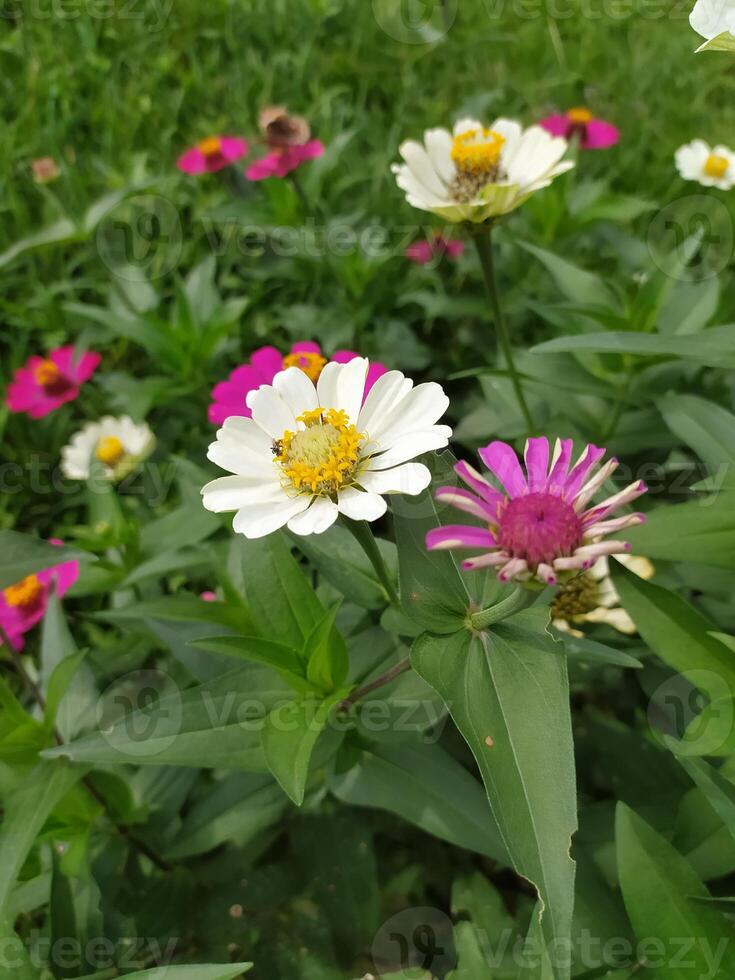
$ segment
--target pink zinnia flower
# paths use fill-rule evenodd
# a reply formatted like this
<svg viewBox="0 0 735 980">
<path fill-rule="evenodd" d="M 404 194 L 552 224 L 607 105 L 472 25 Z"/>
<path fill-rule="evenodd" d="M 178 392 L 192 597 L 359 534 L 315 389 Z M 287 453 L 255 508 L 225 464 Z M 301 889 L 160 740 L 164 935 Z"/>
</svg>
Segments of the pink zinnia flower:
<svg viewBox="0 0 735 980">
<path fill-rule="evenodd" d="M 310 138 L 311 133 L 308 121 L 302 117 L 289 115 L 286 108 L 281 106 L 269 106 L 262 110 L 259 120 L 259 124 L 263 140 L 270 152 L 264 157 L 250 165 L 246 171 L 246 178 L 256 181 L 274 176 L 282 178 L 295 169 L 303 162 L 322 156 L 325 146 L 318 140 Z"/>
<path fill-rule="evenodd" d="M 620 133 L 619 129 L 611 123 L 595 118 L 591 112 L 585 108 L 572 108 L 563 114 L 554 114 L 540 121 L 540 125 L 552 135 L 563 137 L 570 141 L 574 135 L 579 137 L 579 144 L 582 149 L 603 149 L 614 145 L 619 141 Z"/>
<path fill-rule="evenodd" d="M 437 528 L 428 533 L 426 543 L 429 550 L 463 548 L 484 551 L 482 555 L 463 561 L 462 567 L 468 570 L 499 566 L 500 581 L 537 579 L 548 586 L 558 584 L 558 574 L 588 569 L 602 556 L 629 552 L 630 543 L 620 540 L 602 541 L 604 536 L 644 522 L 644 514 L 634 513 L 610 519 L 613 512 L 647 491 L 645 483 L 639 480 L 595 506 L 587 505 L 618 466 L 618 461 L 612 458 L 591 477 L 592 471 L 605 455 L 606 449 L 588 445 L 570 470 L 573 443 L 571 439 L 557 440 L 551 462 L 547 438 L 528 439 L 525 451 L 526 477 L 513 448 L 497 440 L 479 451 L 479 455 L 503 487 L 505 493 L 493 487 L 484 477 L 465 462 L 456 464 L 455 472 L 474 492 L 454 487 L 439 488 L 436 498 L 480 519 L 484 526 L 453 525 Z"/>
<path fill-rule="evenodd" d="M 404 254 L 409 260 L 419 264 L 426 264 L 431 262 L 436 258 L 444 256 L 452 260 L 456 260 L 463 254 L 465 246 L 461 240 L 448 239 L 437 232 L 430 239 L 414 242 L 406 248 Z"/>
<path fill-rule="evenodd" d="M 212 390 L 213 403 L 209 406 L 208 416 L 210 423 L 220 425 L 230 416 L 251 417 L 251 412 L 246 403 L 247 394 L 265 384 L 270 384 L 277 373 L 291 367 L 299 367 L 315 384 L 328 360 L 322 353 L 318 343 L 306 341 L 293 344 L 289 353 L 284 356 L 273 346 L 262 347 L 253 352 L 249 362 L 233 370 L 226 381 L 218 383 Z M 388 370 L 382 363 L 371 361 L 364 390 L 363 401 L 376 380 Z M 338 350 L 332 356 L 331 360 L 340 363 L 347 363 L 359 355 L 352 351 Z"/>
<path fill-rule="evenodd" d="M 55 349 L 46 358 L 35 355 L 30 357 L 25 364 L 16 371 L 6 395 L 6 403 L 11 412 L 25 412 L 33 419 L 44 417 L 65 403 L 76 399 L 80 391 L 80 385 L 87 381 L 99 365 L 101 358 L 96 352 L 86 352 L 77 358 L 74 347 L 70 345 Z"/>
<path fill-rule="evenodd" d="M 79 562 L 69 561 L 48 568 L 26 577 L 0 592 L 0 622 L 13 648 L 20 651 L 24 645 L 24 634 L 42 619 L 46 611 L 52 587 L 60 599 L 76 581 L 79 575 Z M 50 543 L 59 546 L 62 542 L 53 538 Z"/>
<path fill-rule="evenodd" d="M 195 175 L 207 172 L 216 172 L 232 164 L 247 154 L 248 150 L 248 143 L 241 138 L 230 136 L 216 136 L 204 139 L 181 155 L 177 161 L 177 167 L 182 171 L 191 175 Z"/>
</svg>

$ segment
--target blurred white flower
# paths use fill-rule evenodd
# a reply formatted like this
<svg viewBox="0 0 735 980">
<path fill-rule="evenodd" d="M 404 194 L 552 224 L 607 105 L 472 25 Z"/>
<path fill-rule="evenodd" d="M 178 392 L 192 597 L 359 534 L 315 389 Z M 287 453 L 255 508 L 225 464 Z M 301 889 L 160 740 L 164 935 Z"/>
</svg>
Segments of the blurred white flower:
<svg viewBox="0 0 735 980">
<path fill-rule="evenodd" d="M 696 50 L 700 52 L 706 50 L 720 50 L 735 51 L 735 0 L 697 0 L 695 5 L 690 15 L 690 23 L 693 29 L 707 40 Z"/>
<path fill-rule="evenodd" d="M 326 531 L 341 514 L 351 519 L 373 521 L 384 515 L 387 506 L 382 494 L 397 493 L 418 494 L 428 486 L 431 474 L 426 466 L 408 460 L 447 445 L 452 429 L 435 424 L 448 408 L 448 399 L 437 383 L 414 385 L 398 371 L 389 371 L 377 379 L 362 403 L 369 362 L 358 356 L 346 364 L 331 362 L 324 367 L 315 385 L 304 372 L 294 366 L 276 375 L 272 383 L 251 391 L 246 398 L 253 417 L 230 416 L 207 451 L 209 459 L 232 474 L 209 482 L 202 490 L 204 507 L 213 512 L 236 511 L 232 528 L 250 539 L 265 536 L 287 524 L 292 532 L 304 535 Z"/>
<path fill-rule="evenodd" d="M 634 635 L 637 630 L 628 613 L 619 605 L 620 600 L 609 574 L 608 557 L 601 557 L 592 568 L 571 579 L 559 589 L 551 605 L 552 624 L 558 629 L 580 638 L 585 634 L 574 627 L 585 623 L 604 623 L 627 635 Z M 633 573 L 646 580 L 652 578 L 655 570 L 651 562 L 643 557 L 627 555 L 616 555 L 616 559 L 622 563 Z"/>
<path fill-rule="evenodd" d="M 417 208 L 435 213 L 450 222 L 471 221 L 477 223 L 505 214 L 517 208 L 534 192 L 548 186 L 554 178 L 574 166 L 573 161 L 562 161 L 568 145 L 565 139 L 553 136 L 540 126 L 532 126 L 524 130 L 518 122 L 500 117 L 488 129 L 472 118 L 458 121 L 452 133 L 442 127 L 425 131 L 423 144 L 409 139 L 399 146 L 404 163 L 392 166 L 399 187 L 405 192 L 408 203 Z"/>
<path fill-rule="evenodd" d="M 696 139 L 676 150 L 675 158 L 676 167 L 682 178 L 699 182 L 703 186 L 710 186 L 725 190 L 730 190 L 735 182 L 735 154 L 728 148 L 722 145 L 718 145 L 712 148 L 703 139 Z"/>
<path fill-rule="evenodd" d="M 95 462 L 100 465 L 105 478 L 114 482 L 119 481 L 150 455 L 155 446 L 155 438 L 151 430 L 145 423 L 137 424 L 128 416 L 116 417 L 105 416 L 97 422 L 89 423 L 72 437 L 71 442 L 61 450 L 61 470 L 67 478 L 85 480 L 89 478 Z"/>
</svg>

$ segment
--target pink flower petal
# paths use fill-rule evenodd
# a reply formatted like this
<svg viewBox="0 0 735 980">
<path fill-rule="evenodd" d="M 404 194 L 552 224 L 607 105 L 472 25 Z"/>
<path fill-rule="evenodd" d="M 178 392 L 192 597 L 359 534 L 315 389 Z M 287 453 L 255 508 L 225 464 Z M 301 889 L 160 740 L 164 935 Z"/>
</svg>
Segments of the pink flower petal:
<svg viewBox="0 0 735 980">
<path fill-rule="evenodd" d="M 250 358 L 250 362 L 258 371 L 262 377 L 261 384 L 266 383 L 270 383 L 275 375 L 283 369 L 283 355 L 274 346 L 265 346 L 254 351 Z"/>
<path fill-rule="evenodd" d="M 611 123 L 598 119 L 594 119 L 586 124 L 584 136 L 580 144 L 583 149 L 603 149 L 614 145 L 619 141 L 620 135 L 619 129 Z"/>
<path fill-rule="evenodd" d="M 565 114 L 554 114 L 541 120 L 538 124 L 552 135 L 559 137 L 569 138 L 571 131 L 573 127 L 571 122 Z"/>
<path fill-rule="evenodd" d="M 446 550 L 456 548 L 471 548 L 469 549 L 496 547 L 496 541 L 493 535 L 486 529 L 464 525 L 448 525 L 443 527 L 436 528 L 429 531 L 426 536 L 426 547 L 430 550 Z"/>
<path fill-rule="evenodd" d="M 569 499 L 575 497 L 584 484 L 592 468 L 604 457 L 606 450 L 589 443 L 567 477 L 563 488 L 565 496 Z"/>
<path fill-rule="evenodd" d="M 533 492 L 543 490 L 546 484 L 549 456 L 549 449 L 548 440 L 544 437 L 527 439 L 525 455 L 525 461 L 528 478 L 529 491 Z"/>
<path fill-rule="evenodd" d="M 494 441 L 486 447 L 480 448 L 478 452 L 482 460 L 505 488 L 510 498 L 521 495 L 527 491 L 527 483 L 522 471 L 517 455 L 511 446 L 501 441 Z"/>
</svg>

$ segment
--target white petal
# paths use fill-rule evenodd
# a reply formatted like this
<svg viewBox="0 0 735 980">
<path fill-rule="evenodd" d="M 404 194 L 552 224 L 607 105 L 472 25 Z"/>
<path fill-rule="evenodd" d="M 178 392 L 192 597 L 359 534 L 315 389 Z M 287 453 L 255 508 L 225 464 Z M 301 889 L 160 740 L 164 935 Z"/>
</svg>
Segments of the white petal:
<svg viewBox="0 0 735 980">
<path fill-rule="evenodd" d="M 378 439 L 385 423 L 395 406 L 400 403 L 413 387 L 413 381 L 405 377 L 401 372 L 393 370 L 387 372 L 376 381 L 367 396 L 360 412 L 357 425 L 358 431 L 366 433 L 372 439 Z"/>
<path fill-rule="evenodd" d="M 279 501 L 282 497 L 284 492 L 280 482 L 274 481 L 265 484 L 262 480 L 233 475 L 219 478 L 206 484 L 201 490 L 203 507 L 212 512 L 218 513 L 238 510 L 249 505 Z"/>
<path fill-rule="evenodd" d="M 263 537 L 273 532 L 286 524 L 292 518 L 308 507 L 311 500 L 309 496 L 303 495 L 293 498 L 287 497 L 284 492 L 282 497 L 277 501 L 247 506 L 237 512 L 233 521 L 233 529 L 251 539 Z"/>
<path fill-rule="evenodd" d="M 357 422 L 362 401 L 369 362 L 366 358 L 357 357 L 345 364 L 331 362 L 325 366 L 318 380 L 317 389 L 319 405 L 327 409 L 343 409 L 352 425 Z"/>
<path fill-rule="evenodd" d="M 297 429 L 296 419 L 293 412 L 278 392 L 271 385 L 263 385 L 259 389 L 250 391 L 247 396 L 247 405 L 251 409 L 253 421 L 273 439 L 280 439 L 285 431 L 293 431 Z"/>
<path fill-rule="evenodd" d="M 426 131 L 424 135 L 425 146 L 433 167 L 442 180 L 447 184 L 453 180 L 456 174 L 456 169 L 451 157 L 451 152 L 453 140 L 451 134 L 444 128 L 435 128 Z"/>
<path fill-rule="evenodd" d="M 293 532 L 300 535 L 319 534 L 327 530 L 337 519 L 339 512 L 337 505 L 326 497 L 315 497 L 310 507 L 288 521 L 288 528 Z"/>
<path fill-rule="evenodd" d="M 417 181 L 431 194 L 441 197 L 445 195 L 445 187 L 433 166 L 429 155 L 424 147 L 415 140 L 407 140 L 400 145 L 399 151 Z"/>
<path fill-rule="evenodd" d="M 316 388 L 305 372 L 295 366 L 275 375 L 272 384 L 296 418 L 306 411 L 314 411 L 319 405 Z"/>
<path fill-rule="evenodd" d="M 453 133 L 455 137 L 469 131 L 484 128 L 482 123 L 475 119 L 464 117 L 456 122 L 453 128 Z"/>
<path fill-rule="evenodd" d="M 366 429 L 371 441 L 375 441 L 381 449 L 390 447 L 395 440 L 415 431 L 428 429 L 444 414 L 449 404 L 449 400 L 440 385 L 434 382 L 421 384 L 410 391 L 400 400 L 395 403 L 391 412 L 386 415 L 379 426 Z"/>
<path fill-rule="evenodd" d="M 404 493 L 410 495 L 416 495 L 422 492 L 431 482 L 431 474 L 428 468 L 422 464 L 416 463 L 406 463 L 386 470 L 370 470 L 360 475 L 359 480 L 361 486 L 366 490 L 376 494 L 395 493 Z"/>
<path fill-rule="evenodd" d="M 262 479 L 269 480 L 273 478 L 276 465 L 271 450 L 272 440 L 253 420 L 240 417 L 230 417 L 218 432 L 216 440 L 208 447 L 207 456 L 212 462 L 231 473 L 246 476 L 258 474 Z"/>
<path fill-rule="evenodd" d="M 350 487 L 338 492 L 338 506 L 341 513 L 354 520 L 361 520 L 372 521 L 381 517 L 387 509 L 387 505 L 383 497 L 375 493 L 363 492 L 356 488 Z"/>
<path fill-rule="evenodd" d="M 370 470 L 382 470 L 403 463 L 427 452 L 446 447 L 452 434 L 451 428 L 447 426 L 434 426 L 428 429 L 408 433 L 392 441 L 390 447 L 383 452 L 378 453 L 370 462 Z"/>
</svg>

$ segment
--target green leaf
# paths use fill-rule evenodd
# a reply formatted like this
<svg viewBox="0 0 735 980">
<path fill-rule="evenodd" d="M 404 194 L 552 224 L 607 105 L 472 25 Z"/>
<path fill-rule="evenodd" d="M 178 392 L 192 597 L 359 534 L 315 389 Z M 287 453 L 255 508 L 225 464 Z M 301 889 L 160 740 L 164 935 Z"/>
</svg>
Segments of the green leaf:
<svg viewBox="0 0 735 980">
<path fill-rule="evenodd" d="M 698 396 L 685 394 L 671 394 L 657 400 L 657 405 L 668 427 L 701 458 L 711 473 L 716 474 L 724 467 L 729 469 L 735 465 L 735 415 L 718 405 Z"/>
<path fill-rule="evenodd" d="M 0 915 L 0 980 L 50 980 L 51 975 L 46 971 L 42 973 L 34 966 L 25 945 L 13 928 L 13 922 L 10 916 Z"/>
<path fill-rule="evenodd" d="M 50 597 L 43 622 L 41 641 L 41 678 L 46 698 L 45 722 L 48 729 L 56 724 L 64 738 L 72 737 L 83 727 L 97 696 L 97 688 L 91 673 L 88 669 L 80 670 L 86 653 L 78 651 L 67 624 L 60 601 L 55 593 Z"/>
<path fill-rule="evenodd" d="M 9 795 L 4 801 L 4 817 L 0 832 L 0 918 L 4 911 L 12 888 L 38 834 L 52 811 L 65 795 L 84 774 L 83 770 L 71 766 L 62 761 L 40 763 L 30 773 Z"/>
<path fill-rule="evenodd" d="M 30 535 L 10 530 L 0 531 L 0 589 L 4 589 L 27 576 L 55 565 L 72 560 L 82 560 L 90 558 L 88 554 L 63 546 L 57 547 Z"/>
<path fill-rule="evenodd" d="M 66 244 L 75 240 L 79 237 L 79 232 L 74 222 L 67 218 L 62 218 L 47 227 L 22 238 L 17 241 L 0 255 L 0 269 L 24 253 L 53 245 Z"/>
<path fill-rule="evenodd" d="M 734 839 L 735 837 L 735 785 L 723 776 L 718 770 L 701 759 L 679 756 L 678 760 L 690 777 L 701 790 Z"/>
<path fill-rule="evenodd" d="M 709 893 L 684 857 L 640 817 L 623 803 L 618 803 L 616 818 L 616 836 L 618 871 L 624 902 L 636 936 L 640 942 L 656 940 L 664 947 L 648 957 L 658 980 L 691 980 L 692 975 L 707 976 L 721 980 L 735 975 L 735 952 L 732 946 L 732 932 L 724 917 L 716 910 L 690 900 L 697 897 L 707 897 Z M 719 969 L 713 971 L 713 956 L 723 956 Z"/>
<path fill-rule="evenodd" d="M 631 617 L 643 639 L 662 661 L 686 677 L 713 701 L 730 695 L 735 696 L 735 662 L 728 648 L 710 635 L 712 626 L 700 613 L 675 593 L 645 580 L 626 569 L 620 562 L 612 561 L 610 565 L 612 579 L 623 606 Z"/>
<path fill-rule="evenodd" d="M 541 925 L 546 942 L 567 942 L 571 930 L 575 867 L 568 853 L 576 826 L 576 793 L 566 663 L 544 631 L 549 611 L 533 609 L 493 626 L 492 631 L 476 635 L 466 632 L 443 638 L 425 635 L 415 642 L 411 657 L 414 668 L 442 696 L 454 720 L 471 749 L 482 775 L 492 810 L 515 870 L 533 883 L 543 904 Z"/>
<path fill-rule="evenodd" d="M 345 642 L 336 627 L 335 620 L 341 604 L 337 603 L 332 609 L 325 614 L 320 622 L 315 625 L 304 646 L 304 658 L 307 664 L 307 678 L 317 688 L 328 693 L 343 685 L 349 669 L 349 659 Z"/>
<path fill-rule="evenodd" d="M 715 37 L 706 41 L 697 49 L 695 53 L 699 53 L 705 51 L 718 51 L 735 52 L 735 37 L 728 31 L 724 31 Z"/>
<path fill-rule="evenodd" d="M 645 524 L 626 530 L 626 538 L 630 541 L 635 554 L 672 561 L 683 561 L 735 570 L 735 492 L 726 489 L 719 493 L 683 504 L 661 506 L 649 513 Z"/>
<path fill-rule="evenodd" d="M 244 605 L 235 606 L 222 602 L 208 602 L 191 595 L 173 595 L 133 604 L 117 609 L 102 610 L 93 614 L 93 618 L 111 622 L 143 621 L 150 619 L 179 622 L 211 623 L 242 631 L 251 625 L 248 611 Z"/>
<path fill-rule="evenodd" d="M 556 353 L 563 351 L 597 353 L 631 354 L 639 356 L 677 357 L 720 368 L 735 368 L 735 332 L 731 326 L 709 328 L 694 336 L 679 336 L 637 333 L 625 331 L 608 331 L 601 333 L 559 337 L 531 348 L 533 354 Z"/>
<path fill-rule="evenodd" d="M 455 759 L 427 738 L 396 741 L 373 741 L 361 747 L 355 763 L 347 772 L 333 778 L 330 789 L 342 801 L 354 806 L 373 807 L 391 812 L 429 833 L 456 846 L 487 856 L 506 866 L 510 861 L 493 816 L 488 812 L 487 799 L 481 784 Z"/>
<path fill-rule="evenodd" d="M 306 687 L 303 675 L 303 665 L 298 652 L 287 645 L 253 636 L 213 636 L 189 641 L 189 645 L 201 649 L 236 657 L 269 666 L 279 671 L 283 676 L 302 690 Z"/>
<path fill-rule="evenodd" d="M 278 532 L 257 540 L 247 540 L 241 534 L 234 537 L 231 554 L 234 572 L 239 572 L 244 594 L 258 633 L 267 638 L 273 638 L 294 648 L 301 649 L 308 636 L 324 614 L 324 610 L 299 565 L 291 553 L 287 539 L 283 533 Z"/>
<path fill-rule="evenodd" d="M 577 637 L 567 633 L 559 631 L 552 627 L 550 633 L 556 641 L 562 643 L 568 657 L 595 664 L 611 664 L 619 667 L 641 669 L 643 665 L 641 661 L 624 651 L 585 637 Z"/>
<path fill-rule="evenodd" d="M 267 717 L 262 732 L 262 745 L 268 767 L 288 796 L 299 806 L 303 803 L 310 762 L 317 741 L 327 725 L 332 711 L 336 704 L 346 696 L 347 690 L 341 690 L 334 693 L 324 700 L 311 699 L 299 701 L 294 700 L 279 704 Z"/>
<path fill-rule="evenodd" d="M 526 242 L 518 241 L 517 244 L 536 257 L 550 272 L 560 290 L 566 298 L 579 305 L 596 307 L 601 305 L 611 309 L 617 309 L 619 304 L 601 277 L 589 272 L 546 250 L 537 247 Z"/>
<path fill-rule="evenodd" d="M 243 974 L 248 972 L 253 967 L 253 963 L 231 963 L 233 964 L 209 965 L 202 964 L 175 966 L 163 966 L 127 974 L 125 974 L 126 980 L 237 980 Z"/>
</svg>

